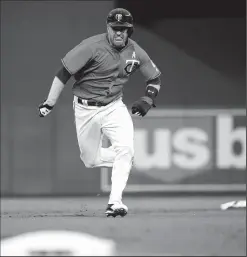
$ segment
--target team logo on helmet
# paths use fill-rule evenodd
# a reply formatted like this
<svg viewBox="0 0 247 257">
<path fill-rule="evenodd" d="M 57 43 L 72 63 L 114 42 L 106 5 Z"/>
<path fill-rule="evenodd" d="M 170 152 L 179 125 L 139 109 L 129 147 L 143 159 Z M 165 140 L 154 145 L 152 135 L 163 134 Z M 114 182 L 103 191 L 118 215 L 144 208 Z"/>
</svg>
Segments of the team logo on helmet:
<svg viewBox="0 0 247 257">
<path fill-rule="evenodd" d="M 122 19 L 122 14 L 116 14 L 116 16 L 115 16 L 118 22 L 119 20 L 119 23 Z"/>
</svg>

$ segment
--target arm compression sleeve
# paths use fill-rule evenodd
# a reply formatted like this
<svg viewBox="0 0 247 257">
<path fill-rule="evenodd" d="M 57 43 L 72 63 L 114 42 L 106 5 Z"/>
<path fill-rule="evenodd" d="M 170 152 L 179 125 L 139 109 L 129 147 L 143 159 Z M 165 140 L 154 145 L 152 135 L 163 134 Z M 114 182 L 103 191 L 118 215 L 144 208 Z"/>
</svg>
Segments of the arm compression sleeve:
<svg viewBox="0 0 247 257">
<path fill-rule="evenodd" d="M 54 106 L 56 103 L 64 87 L 63 81 L 62 83 L 59 78 L 55 76 L 55 77 L 52 84 L 50 89 L 49 94 L 45 102 L 46 103 L 51 106 Z"/>
</svg>

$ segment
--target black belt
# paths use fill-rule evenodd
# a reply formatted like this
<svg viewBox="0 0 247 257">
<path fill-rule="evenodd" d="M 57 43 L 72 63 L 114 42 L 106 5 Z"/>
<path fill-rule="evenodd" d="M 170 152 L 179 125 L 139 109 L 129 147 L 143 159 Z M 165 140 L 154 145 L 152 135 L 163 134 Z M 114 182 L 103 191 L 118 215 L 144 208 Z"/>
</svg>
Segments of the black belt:
<svg viewBox="0 0 247 257">
<path fill-rule="evenodd" d="M 87 105 L 90 106 L 95 106 L 102 107 L 100 106 L 105 106 L 108 104 L 104 103 L 98 102 L 94 100 L 88 100 L 84 99 L 87 101 Z M 85 105 L 82 100 L 82 99 L 78 97 L 78 103 L 84 105 Z"/>
</svg>

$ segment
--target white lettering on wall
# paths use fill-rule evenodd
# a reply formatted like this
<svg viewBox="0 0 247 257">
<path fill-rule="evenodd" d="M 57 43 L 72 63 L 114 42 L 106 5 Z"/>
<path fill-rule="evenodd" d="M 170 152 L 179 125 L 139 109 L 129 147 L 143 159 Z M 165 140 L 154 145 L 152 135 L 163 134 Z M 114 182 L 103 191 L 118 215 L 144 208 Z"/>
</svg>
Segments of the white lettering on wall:
<svg viewBox="0 0 247 257">
<path fill-rule="evenodd" d="M 233 118 L 228 115 L 220 115 L 217 120 L 217 147 L 218 145 L 217 152 L 217 166 L 224 169 L 231 168 L 238 168 L 242 169 L 246 167 L 246 129 L 243 127 L 233 128 Z M 234 143 L 238 142 L 241 146 L 241 153 L 234 153 Z"/>
<path fill-rule="evenodd" d="M 163 168 L 169 168 L 171 165 L 171 132 L 166 129 L 156 129 L 153 134 L 153 151 L 149 153 L 148 150 L 151 146 L 148 146 L 148 131 L 141 129 L 135 130 L 135 153 L 134 164 L 137 169 Z"/>
<path fill-rule="evenodd" d="M 210 160 L 210 154 L 209 150 L 205 144 L 208 140 L 208 136 L 203 130 L 196 128 L 185 128 L 179 130 L 174 134 L 173 139 L 173 145 L 176 151 L 173 156 L 173 161 L 176 166 L 187 169 L 197 169 L 205 166 Z"/>
</svg>

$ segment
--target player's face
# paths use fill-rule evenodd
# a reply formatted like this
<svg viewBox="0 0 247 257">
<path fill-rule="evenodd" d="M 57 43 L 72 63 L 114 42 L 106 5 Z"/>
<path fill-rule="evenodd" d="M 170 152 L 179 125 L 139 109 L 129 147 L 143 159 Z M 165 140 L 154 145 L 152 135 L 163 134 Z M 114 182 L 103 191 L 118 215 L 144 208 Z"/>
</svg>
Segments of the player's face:
<svg viewBox="0 0 247 257">
<path fill-rule="evenodd" d="M 113 27 L 107 26 L 108 35 L 110 43 L 115 47 L 118 48 L 124 47 L 127 39 L 128 37 L 128 32 L 127 34 L 128 28 L 124 27 Z"/>
</svg>

